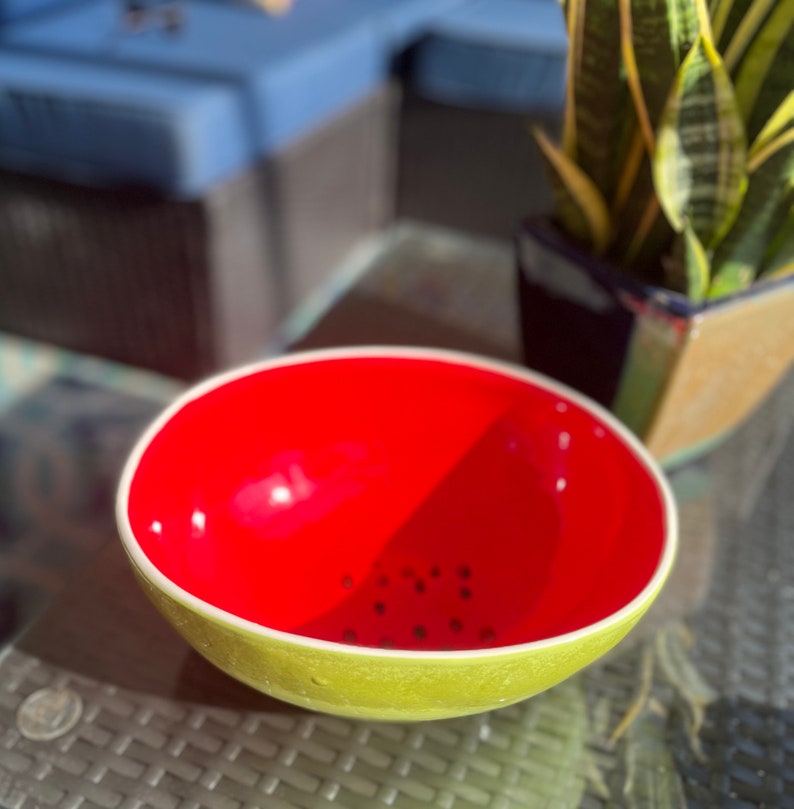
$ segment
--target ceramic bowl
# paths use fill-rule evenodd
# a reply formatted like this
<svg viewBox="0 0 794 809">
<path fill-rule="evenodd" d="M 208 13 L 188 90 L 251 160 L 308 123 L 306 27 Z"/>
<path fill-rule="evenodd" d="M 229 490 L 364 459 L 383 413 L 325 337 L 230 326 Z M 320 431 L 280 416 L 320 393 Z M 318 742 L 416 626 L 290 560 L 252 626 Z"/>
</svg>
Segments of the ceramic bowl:
<svg viewBox="0 0 794 809">
<path fill-rule="evenodd" d="M 446 351 L 374 348 L 301 353 L 246 367 L 205 381 L 178 399 L 142 436 L 125 467 L 116 504 L 121 538 L 140 583 L 159 610 L 197 651 L 230 675 L 274 697 L 312 709 L 361 718 L 416 720 L 469 714 L 513 703 L 553 686 L 611 649 L 637 622 L 659 592 L 671 568 L 677 540 L 675 507 L 664 477 L 640 443 L 606 411 L 563 386 L 517 367 Z"/>
</svg>

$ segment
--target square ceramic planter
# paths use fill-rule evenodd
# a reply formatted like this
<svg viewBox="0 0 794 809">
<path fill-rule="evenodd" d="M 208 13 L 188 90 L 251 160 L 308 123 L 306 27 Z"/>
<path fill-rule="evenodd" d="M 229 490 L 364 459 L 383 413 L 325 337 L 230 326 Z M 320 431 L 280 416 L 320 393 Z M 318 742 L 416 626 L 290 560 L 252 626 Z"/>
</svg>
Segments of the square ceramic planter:
<svg viewBox="0 0 794 809">
<path fill-rule="evenodd" d="M 680 294 L 641 284 L 574 246 L 546 220 L 524 221 L 517 236 L 517 260 L 523 346 L 526 365 L 571 385 L 608 407 L 644 441 L 654 455 L 669 467 L 705 452 L 720 442 L 756 408 L 791 366 L 794 355 L 794 277 L 759 284 L 743 292 L 718 301 L 695 304 Z"/>
</svg>

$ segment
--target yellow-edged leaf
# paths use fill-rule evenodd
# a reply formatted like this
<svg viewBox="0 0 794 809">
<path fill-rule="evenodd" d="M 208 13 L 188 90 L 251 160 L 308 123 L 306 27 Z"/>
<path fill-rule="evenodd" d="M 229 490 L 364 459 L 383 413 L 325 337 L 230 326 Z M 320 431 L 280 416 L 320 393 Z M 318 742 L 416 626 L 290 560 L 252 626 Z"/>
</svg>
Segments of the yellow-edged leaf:
<svg viewBox="0 0 794 809">
<path fill-rule="evenodd" d="M 566 17 L 566 28 L 568 35 L 568 42 L 565 104 L 562 141 L 565 154 L 572 159 L 576 159 L 578 138 L 576 108 L 577 99 L 576 86 L 577 77 L 581 74 L 582 51 L 584 46 L 584 21 L 586 0 L 568 0 L 565 4 L 564 9 Z"/>
<path fill-rule="evenodd" d="M 708 297 L 719 297 L 749 286 L 764 267 L 769 246 L 784 225 L 794 203 L 794 124 L 764 148 L 768 155 L 751 173 L 747 193 L 738 216 L 730 232 L 715 251 L 712 260 L 713 278 Z"/>
<path fill-rule="evenodd" d="M 684 247 L 684 257 L 685 273 L 687 284 L 687 295 L 693 302 L 701 302 L 706 296 L 710 281 L 710 263 L 709 258 L 703 246 L 691 227 L 687 223 L 683 231 Z"/>
<path fill-rule="evenodd" d="M 555 199 L 555 210 L 560 223 L 573 237 L 590 245 L 595 253 L 602 253 L 608 245 L 611 228 L 610 218 L 606 202 L 595 184 L 564 152 L 553 144 L 541 129 L 535 129 L 534 134 L 548 170 Z"/>
<path fill-rule="evenodd" d="M 655 136 L 644 94 L 642 84 L 635 46 L 635 35 L 632 11 L 632 0 L 618 0 L 620 21 L 621 47 L 626 79 L 632 98 L 639 125 L 648 153 L 652 154 L 655 149 Z"/>
<path fill-rule="evenodd" d="M 566 106 L 562 141 L 565 154 L 576 162 L 606 195 L 610 193 L 607 187 L 614 181 L 612 159 L 624 119 L 623 109 L 626 91 L 620 80 L 621 60 L 617 4 L 613 2 L 588 2 L 584 0 L 568 0 L 566 11 L 569 40 Z"/>
<path fill-rule="evenodd" d="M 759 276 L 768 279 L 780 279 L 794 274 L 794 205 L 789 211 L 783 225 L 772 240 Z"/>
<path fill-rule="evenodd" d="M 751 170 L 765 159 L 764 155 L 768 154 L 770 145 L 783 134 L 786 129 L 794 125 L 794 90 L 792 90 L 775 111 L 754 141 L 748 153 L 748 159 Z"/>
<path fill-rule="evenodd" d="M 777 280 L 794 275 L 794 257 L 791 260 L 771 271 L 762 273 L 761 277 L 771 280 Z"/>
<path fill-rule="evenodd" d="M 748 169 L 751 174 L 756 171 L 769 159 L 782 150 L 794 143 L 794 126 L 781 134 L 754 154 L 748 162 Z"/>
<path fill-rule="evenodd" d="M 724 61 L 727 69 L 732 72 L 736 67 L 772 8 L 778 0 L 753 0 L 733 35 L 730 42 L 724 52 Z"/>
<path fill-rule="evenodd" d="M 735 90 L 738 107 L 744 123 L 750 121 L 769 74 L 781 45 L 786 41 L 794 27 L 794 0 L 777 0 L 776 4 L 746 49 L 739 65 L 735 81 Z"/>
<path fill-rule="evenodd" d="M 715 42 L 719 43 L 725 30 L 730 15 L 733 7 L 734 0 L 711 0 L 709 8 L 709 13 L 712 23 L 713 38 Z"/>
<path fill-rule="evenodd" d="M 618 0 L 624 73 L 631 97 L 640 132 L 648 154 L 652 155 L 655 149 L 655 131 L 680 64 L 700 31 L 699 9 L 706 0 L 644 0 Z M 635 143 L 631 142 L 615 194 L 614 209 L 620 209 L 636 179 L 638 166 L 631 158 L 635 156 Z"/>
<path fill-rule="evenodd" d="M 701 34 L 680 67 L 660 122 L 653 164 L 654 185 L 664 213 L 676 231 L 682 232 L 687 222 L 707 250 L 714 246 L 729 229 L 739 210 L 746 188 L 746 141 L 731 82 L 719 55 L 711 42 Z"/>
</svg>

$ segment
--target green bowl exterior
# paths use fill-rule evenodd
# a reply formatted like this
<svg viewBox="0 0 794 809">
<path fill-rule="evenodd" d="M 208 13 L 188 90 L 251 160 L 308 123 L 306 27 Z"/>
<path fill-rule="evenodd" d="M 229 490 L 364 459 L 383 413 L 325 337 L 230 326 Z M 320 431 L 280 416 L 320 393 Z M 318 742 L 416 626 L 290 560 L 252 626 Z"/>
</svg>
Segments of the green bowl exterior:
<svg viewBox="0 0 794 809">
<path fill-rule="evenodd" d="M 442 654 L 392 653 L 332 645 L 281 637 L 249 629 L 203 612 L 162 591 L 132 563 L 137 578 L 152 603 L 197 652 L 232 677 L 268 695 L 311 710 L 360 719 L 407 721 L 438 719 L 473 714 L 509 705 L 544 691 L 566 679 L 610 650 L 632 629 L 657 595 L 663 583 L 642 602 L 614 619 L 557 642 L 511 647 L 504 651 Z"/>
<path fill-rule="evenodd" d="M 233 378 L 274 366 L 263 362 L 208 380 L 175 402 L 142 436 L 122 475 L 116 505 L 117 521 L 124 546 L 138 580 L 154 605 L 197 652 L 229 675 L 266 694 L 304 708 L 353 718 L 402 721 L 439 719 L 477 713 L 509 705 L 553 687 L 611 650 L 637 623 L 659 593 L 671 569 L 678 541 L 677 514 L 671 491 L 663 476 L 654 472 L 665 512 L 665 539 L 657 570 L 643 591 L 626 606 L 604 620 L 573 633 L 538 642 L 493 649 L 446 652 L 429 652 L 371 649 L 310 639 L 261 627 L 223 612 L 180 589 L 152 566 L 135 539 L 127 516 L 129 489 L 142 452 L 161 428 L 184 403 Z M 472 363 L 554 389 L 554 383 L 496 362 L 445 351 L 394 348 L 374 350 L 391 356 L 430 357 Z M 653 461 L 634 437 L 605 411 L 599 414 L 613 428 L 653 473 Z M 367 356 L 373 349 L 343 349 L 277 361 L 304 362 L 311 358 Z M 560 394 L 580 401 L 575 391 L 560 388 Z"/>
</svg>

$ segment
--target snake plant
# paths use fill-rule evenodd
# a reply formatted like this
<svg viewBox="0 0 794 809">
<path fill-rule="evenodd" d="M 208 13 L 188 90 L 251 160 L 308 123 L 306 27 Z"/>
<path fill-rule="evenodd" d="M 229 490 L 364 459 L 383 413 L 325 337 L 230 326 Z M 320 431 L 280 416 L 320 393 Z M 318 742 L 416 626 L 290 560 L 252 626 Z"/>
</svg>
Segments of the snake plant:
<svg viewBox="0 0 794 809">
<path fill-rule="evenodd" d="M 566 107 L 559 144 L 540 129 L 534 133 L 548 170 L 554 196 L 556 223 L 574 240 L 645 281 L 685 293 L 694 301 L 731 295 L 760 279 L 781 277 L 794 271 L 794 0 L 563 0 L 569 37 Z"/>
</svg>

